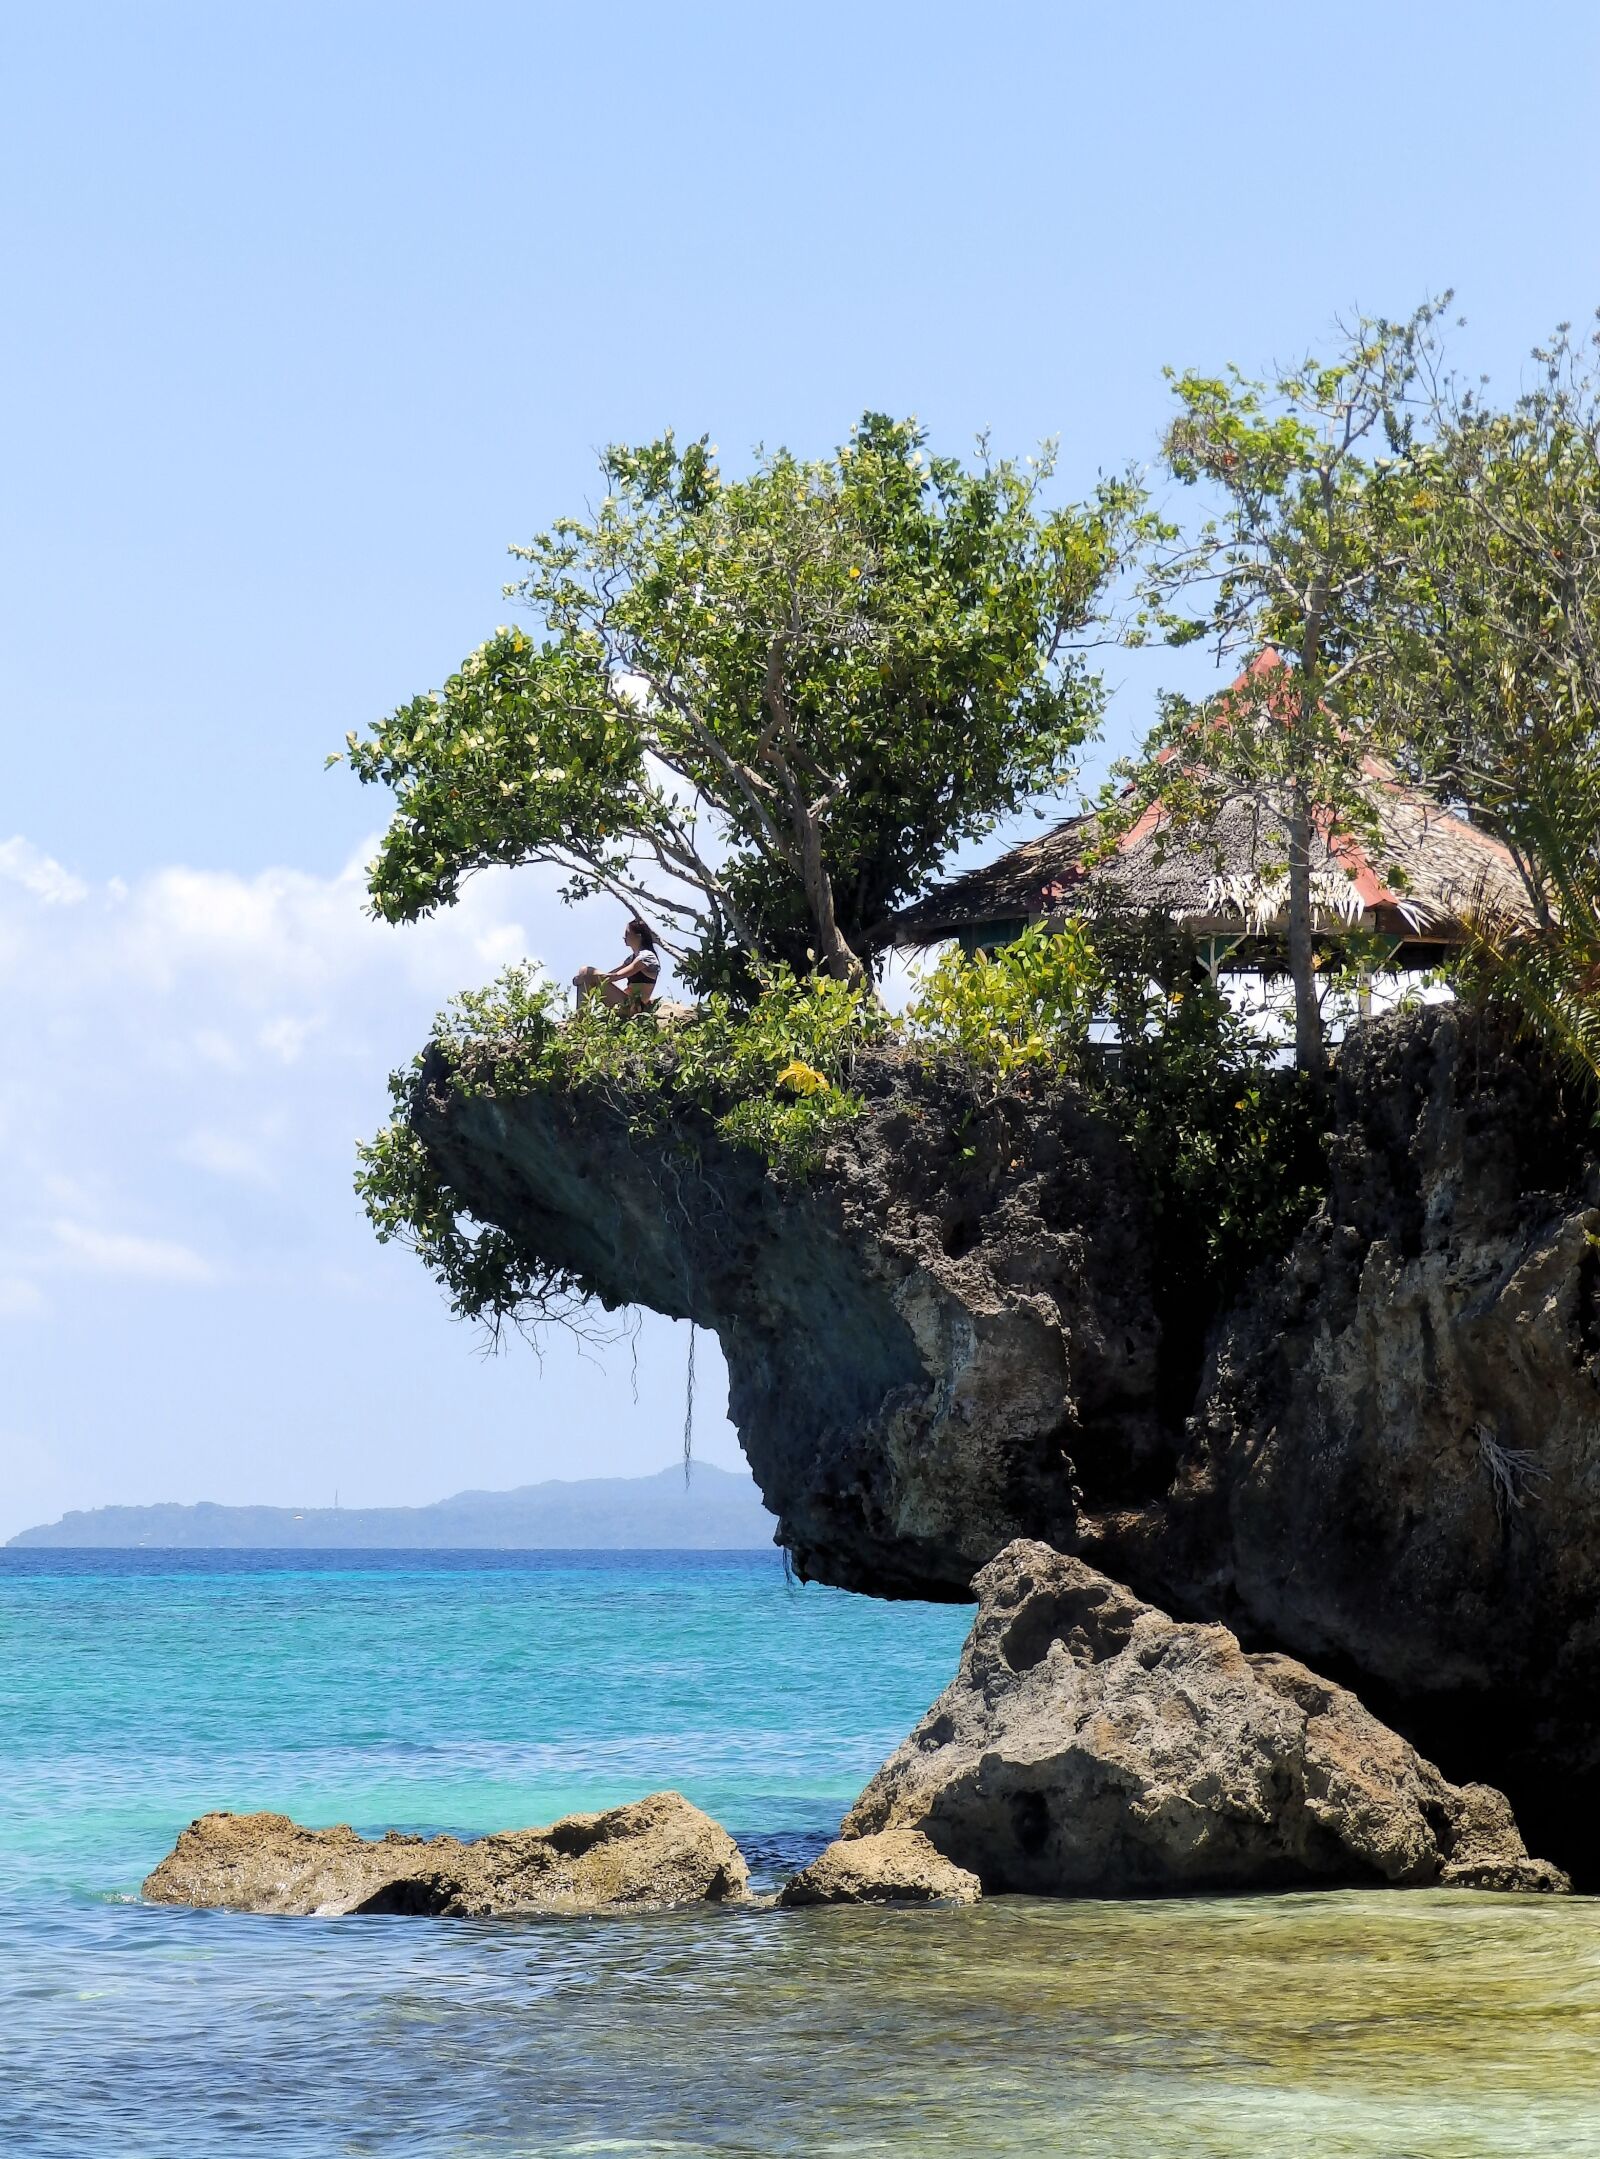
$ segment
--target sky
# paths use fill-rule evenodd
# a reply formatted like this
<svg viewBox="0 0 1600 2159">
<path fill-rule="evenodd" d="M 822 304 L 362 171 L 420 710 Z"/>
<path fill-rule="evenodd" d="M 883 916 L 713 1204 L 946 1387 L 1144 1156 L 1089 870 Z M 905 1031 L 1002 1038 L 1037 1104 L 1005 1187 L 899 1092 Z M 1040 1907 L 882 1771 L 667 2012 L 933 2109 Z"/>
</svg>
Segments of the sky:
<svg viewBox="0 0 1600 2159">
<path fill-rule="evenodd" d="M 626 5 L 273 3 L 0 4 L 0 742 L 0 1537 L 71 1507 L 164 1500 L 411 1504 L 460 1488 L 657 1468 L 681 1443 L 684 1331 L 647 1318 L 630 1349 L 486 1355 L 405 1252 L 375 1246 L 350 1187 L 354 1140 L 383 1119 L 385 1074 L 418 1047 L 443 999 L 527 953 L 565 975 L 618 943 L 613 909 L 563 910 L 541 872 L 495 872 L 434 924 L 391 931 L 364 918 L 360 881 L 385 805 L 323 759 L 345 736 L 441 678 L 509 612 L 506 547 L 595 495 L 595 452 L 609 440 L 709 432 L 728 466 L 756 442 L 826 452 L 865 408 L 918 413 L 941 448 L 964 449 L 980 428 L 1017 455 L 1059 435 L 1066 489 L 1156 453 L 1168 366 L 1291 361 L 1355 309 L 1395 314 L 1453 286 L 1463 362 L 1513 390 L 1532 342 L 1600 304 L 1600 14 L 1588 5 L 1075 5 Z M 1158 676 L 1112 658 L 1111 746 L 1137 738 Z M 696 1448 L 734 1465 L 715 1352 L 701 1345 Z"/>
</svg>

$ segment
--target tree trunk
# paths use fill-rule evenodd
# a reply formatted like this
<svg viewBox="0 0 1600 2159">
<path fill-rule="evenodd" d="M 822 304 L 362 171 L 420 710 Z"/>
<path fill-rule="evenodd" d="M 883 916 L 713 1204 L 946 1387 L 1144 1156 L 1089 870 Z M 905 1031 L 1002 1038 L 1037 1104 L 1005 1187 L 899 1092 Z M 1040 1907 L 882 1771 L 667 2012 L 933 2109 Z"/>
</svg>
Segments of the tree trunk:
<svg viewBox="0 0 1600 2159">
<path fill-rule="evenodd" d="M 1297 1069 L 1310 1074 L 1322 1074 L 1326 1065 L 1323 1025 L 1314 964 L 1314 923 L 1311 880 L 1312 817 L 1302 789 L 1295 785 L 1289 830 L 1287 943 L 1295 1011 L 1295 1053 Z"/>
<path fill-rule="evenodd" d="M 817 818 L 797 806 L 796 821 L 799 826 L 805 889 L 817 934 L 817 961 L 823 972 L 838 979 L 857 983 L 865 979 L 866 969 L 839 929 L 831 878 L 823 858 L 821 828 Z"/>
</svg>

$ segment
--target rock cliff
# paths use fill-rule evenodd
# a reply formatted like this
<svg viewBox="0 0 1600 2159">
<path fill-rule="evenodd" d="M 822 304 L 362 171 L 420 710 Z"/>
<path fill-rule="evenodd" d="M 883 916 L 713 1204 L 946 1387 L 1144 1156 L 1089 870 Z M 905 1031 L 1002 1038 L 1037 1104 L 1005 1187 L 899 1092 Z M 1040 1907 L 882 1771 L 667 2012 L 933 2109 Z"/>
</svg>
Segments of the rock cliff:
<svg viewBox="0 0 1600 2159">
<path fill-rule="evenodd" d="M 1532 1062 L 1467 1031 L 1454 1012 L 1437 1010 L 1358 1032 L 1340 1058 L 1329 1197 L 1288 1258 L 1218 1329 L 1172 1492 L 1136 1524 L 1108 1525 L 1095 1562 L 1189 1612 L 1226 1617 L 1254 1644 L 1284 1647 L 1358 1686 L 1364 1700 L 1452 1770 L 1505 1785 L 1530 1840 L 1592 1875 L 1588 1827 L 1600 1789 L 1600 1310 L 1596 1303 L 1600 1187 L 1589 1120 Z"/>
<path fill-rule="evenodd" d="M 720 1141 L 707 1119 L 641 1138 L 622 1106 L 591 1095 L 452 1096 L 442 1063 L 432 1058 L 418 1090 L 415 1122 L 448 1182 L 474 1215 L 505 1228 L 545 1263 L 573 1274 L 607 1308 L 638 1303 L 717 1332 L 729 1367 L 729 1412 L 798 1574 L 869 1593 L 966 1600 L 974 1571 L 1018 1534 L 1069 1544 L 1078 1536 L 1078 1485 L 1123 1501 L 1164 1487 L 1171 1460 L 1154 1411 L 1159 1337 L 1150 1294 L 1150 1232 L 1118 1137 L 1073 1095 L 979 1109 L 939 1077 L 883 1059 L 859 1074 L 871 1105 L 816 1178 L 785 1187 L 756 1156 Z"/>
<path fill-rule="evenodd" d="M 1437 1007 L 1359 1030 L 1340 1057 L 1329 1194 L 1301 1238 L 1210 1331 L 1202 1362 L 1164 1336 L 1153 1291 L 1157 1227 L 1120 1137 L 1070 1088 L 982 1107 L 940 1078 L 884 1059 L 862 1071 L 868 1108 L 807 1183 L 790 1187 L 704 1126 L 639 1137 L 621 1107 L 590 1096 L 454 1096 L 437 1057 L 419 1085 L 413 1121 L 464 1206 L 613 1306 L 638 1302 L 717 1331 L 730 1369 L 730 1412 L 798 1573 L 877 1594 L 967 1598 L 974 1572 L 1019 1536 L 1076 1554 L 1186 1619 L 1225 1621 L 1250 1651 L 1287 1650 L 1347 1684 L 1453 1776 L 1506 1787 L 1535 1846 L 1581 1869 L 1587 1820 L 1600 1793 L 1600 1305 L 1596 1305 L 1600 1186 L 1587 1120 L 1528 1058 Z"/>
</svg>

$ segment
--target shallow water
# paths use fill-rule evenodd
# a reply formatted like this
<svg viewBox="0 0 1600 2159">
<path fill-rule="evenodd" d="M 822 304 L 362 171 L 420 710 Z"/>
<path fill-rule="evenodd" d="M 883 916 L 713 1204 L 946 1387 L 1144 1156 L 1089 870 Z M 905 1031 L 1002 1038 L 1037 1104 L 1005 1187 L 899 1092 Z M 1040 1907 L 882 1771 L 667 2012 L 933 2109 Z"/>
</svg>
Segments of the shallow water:
<svg viewBox="0 0 1600 2159">
<path fill-rule="evenodd" d="M 308 1557 L 0 1554 L 0 2151 L 27 2159 L 301 2154 L 1069 2154 L 1111 2159 L 1229 2159 L 1306 2152 L 1389 2159 L 1600 2154 L 1600 1903 L 1417 1894 L 1072 1906 L 1001 1899 L 967 1912 L 705 1911 L 629 1920 L 445 1923 L 379 1917 L 326 1922 L 151 1909 L 132 1899 L 140 1876 L 200 1807 L 274 1805 L 308 1820 L 485 1830 L 675 1784 L 731 1826 L 769 1878 L 808 1853 L 952 1668 L 966 1615 L 788 1589 L 767 1555 L 381 1555 Z"/>
</svg>

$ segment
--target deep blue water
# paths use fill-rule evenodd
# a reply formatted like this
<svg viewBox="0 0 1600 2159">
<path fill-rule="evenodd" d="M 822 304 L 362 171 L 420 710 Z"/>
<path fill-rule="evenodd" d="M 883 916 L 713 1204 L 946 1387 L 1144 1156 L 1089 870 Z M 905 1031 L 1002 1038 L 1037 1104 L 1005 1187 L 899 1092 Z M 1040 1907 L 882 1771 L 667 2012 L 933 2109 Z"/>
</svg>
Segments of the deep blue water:
<svg viewBox="0 0 1600 2159">
<path fill-rule="evenodd" d="M 1093 2159 L 1273 2159 L 1305 2151 L 1364 2159 L 1593 2159 L 1600 2151 L 1600 1912 L 1594 1903 L 1413 1895 L 1118 1905 L 1000 1900 L 963 1912 L 704 1910 L 637 1918 L 476 1923 L 381 1917 L 301 1921 L 142 1906 L 137 1886 L 191 1816 L 210 1807 L 283 1809 L 305 1822 L 483 1832 L 676 1786 L 727 1825 L 768 1880 L 810 1853 L 953 1669 L 967 1614 L 789 1587 L 769 1554 L 84 1554 L 0 1551 L 0 2159 L 213 2159 L 383 2153 L 454 2159 L 603 2154 L 1067 2154 Z"/>
</svg>

